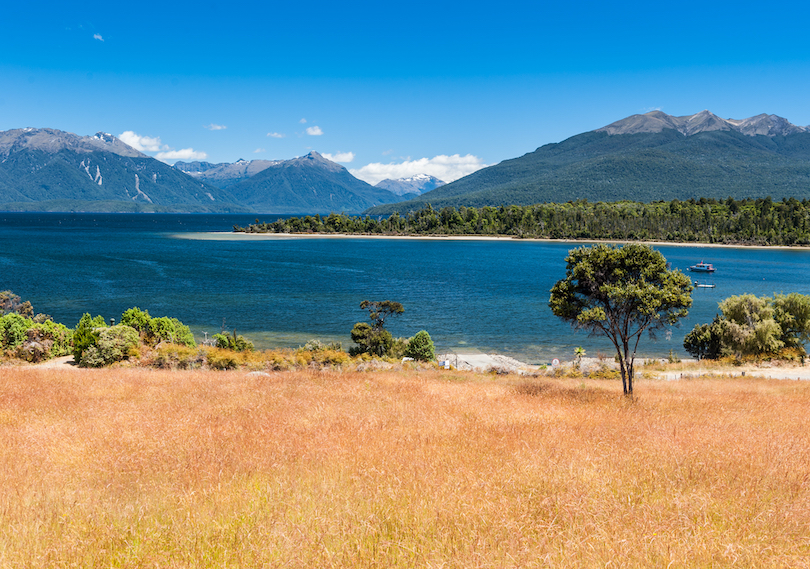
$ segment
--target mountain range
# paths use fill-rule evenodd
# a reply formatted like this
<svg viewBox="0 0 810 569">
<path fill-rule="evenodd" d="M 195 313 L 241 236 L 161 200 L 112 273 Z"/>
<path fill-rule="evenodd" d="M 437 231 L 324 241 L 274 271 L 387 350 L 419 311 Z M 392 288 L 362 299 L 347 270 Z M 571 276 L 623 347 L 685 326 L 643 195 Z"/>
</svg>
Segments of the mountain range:
<svg viewBox="0 0 810 569">
<path fill-rule="evenodd" d="M 82 136 L 54 129 L 26 128 L 0 132 L 0 210 L 13 211 L 178 212 L 328 213 L 333 212 L 356 213 L 373 206 L 402 200 L 399 196 L 382 188 L 376 188 L 355 178 L 343 167 L 314 152 L 302 157 L 284 161 L 240 160 L 232 164 L 213 164 L 205 162 L 179 163 L 172 167 L 138 151 L 112 135 L 100 132 L 93 136 Z"/>
<path fill-rule="evenodd" d="M 10 211 L 249 211 L 246 207 L 238 205 L 231 194 L 214 186 L 196 180 L 164 163 L 141 153 L 110 134 L 100 132 L 93 136 L 80 136 L 59 130 L 26 128 L 0 132 L 0 209 Z"/>
<path fill-rule="evenodd" d="M 418 209 L 429 203 L 434 207 L 522 205 L 583 199 L 590 201 L 649 201 L 698 198 L 735 199 L 764 197 L 810 199 L 810 127 L 796 126 L 780 116 L 763 114 L 744 119 L 723 119 L 708 111 L 686 116 L 674 116 L 658 111 L 635 115 L 483 169 L 448 184 L 425 174 L 399 180 L 384 180 L 375 187 L 355 178 L 343 167 L 314 152 L 291 160 L 240 160 L 234 163 L 179 162 L 172 167 L 146 155 L 106 132 L 87 137 L 49 128 L 26 128 L 0 132 L 0 210 L 10 211 L 211 212 L 245 212 L 286 214 L 343 212 L 381 215 Z"/>
<path fill-rule="evenodd" d="M 787 197 L 810 198 L 810 127 L 797 126 L 778 116 L 762 114 L 746 119 L 723 119 L 708 111 L 677 117 L 658 111 L 628 117 L 593 131 L 577 135 L 559 143 L 547 144 L 528 154 L 488 167 L 408 201 L 370 209 L 366 213 L 380 215 L 419 209 L 429 203 L 434 207 L 525 205 L 547 202 L 563 202 L 581 199 L 592 201 L 649 201 L 698 198 L 754 198 L 770 196 L 775 199 Z"/>
</svg>

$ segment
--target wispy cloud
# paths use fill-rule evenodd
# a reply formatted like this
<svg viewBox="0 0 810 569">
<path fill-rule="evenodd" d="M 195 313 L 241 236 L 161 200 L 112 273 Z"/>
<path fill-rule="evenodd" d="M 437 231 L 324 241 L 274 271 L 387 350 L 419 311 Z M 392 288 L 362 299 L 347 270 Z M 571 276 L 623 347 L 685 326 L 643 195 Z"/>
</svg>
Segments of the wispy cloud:
<svg viewBox="0 0 810 569">
<path fill-rule="evenodd" d="M 96 32 L 93 36 L 94 39 L 99 41 L 104 42 L 104 40 L 101 34 L 97 33 Z"/>
<path fill-rule="evenodd" d="M 428 174 L 449 183 L 457 179 L 470 174 L 487 166 L 480 158 L 470 154 L 463 156 L 456 154 L 451 156 L 445 155 L 387 164 L 377 163 L 371 163 L 358 169 L 349 170 L 356 177 L 371 184 L 375 184 L 385 179 L 396 179 L 409 177 L 418 174 Z"/>
<path fill-rule="evenodd" d="M 193 150 L 193 148 L 185 148 L 187 149 L 164 151 L 166 152 L 159 152 L 155 157 L 160 160 L 164 161 L 175 160 L 203 160 L 207 158 L 207 153 Z"/>
<path fill-rule="evenodd" d="M 254 153 L 262 153 L 266 151 L 264 148 L 257 148 L 257 149 L 252 152 Z"/>
<path fill-rule="evenodd" d="M 207 129 L 213 131 L 223 130 L 227 129 L 227 125 L 220 125 L 213 123 L 210 124 L 203 127 Z"/>
<path fill-rule="evenodd" d="M 155 158 L 163 161 L 180 160 L 203 160 L 207 158 L 207 153 L 200 151 L 196 151 L 192 148 L 187 148 L 179 150 L 175 150 L 161 141 L 160 137 L 152 137 L 139 135 L 133 131 L 126 131 L 117 136 L 118 138 L 130 146 L 141 152 L 148 152 L 152 153 L 157 152 Z"/>
<path fill-rule="evenodd" d="M 266 133 L 268 137 L 276 138 L 281 139 L 279 138 L 284 138 L 286 135 L 282 133 L 275 132 Z"/>
<path fill-rule="evenodd" d="M 344 163 L 349 163 L 353 161 L 356 155 L 352 152 L 338 152 L 334 154 L 324 153 L 321 155 L 328 160 L 333 162 Z"/>
<path fill-rule="evenodd" d="M 306 133 L 311 136 L 320 136 L 324 134 L 322 130 L 319 126 L 313 126 L 306 129 Z"/>
<path fill-rule="evenodd" d="M 301 118 L 303 119 L 300 119 L 299 123 L 301 124 L 305 124 L 307 123 L 307 119 L 305 118 Z"/>
<path fill-rule="evenodd" d="M 155 152 L 170 149 L 167 145 L 162 144 L 160 137 L 151 137 L 139 135 L 133 131 L 126 131 L 118 135 L 118 138 L 135 149 L 141 152 Z"/>
</svg>

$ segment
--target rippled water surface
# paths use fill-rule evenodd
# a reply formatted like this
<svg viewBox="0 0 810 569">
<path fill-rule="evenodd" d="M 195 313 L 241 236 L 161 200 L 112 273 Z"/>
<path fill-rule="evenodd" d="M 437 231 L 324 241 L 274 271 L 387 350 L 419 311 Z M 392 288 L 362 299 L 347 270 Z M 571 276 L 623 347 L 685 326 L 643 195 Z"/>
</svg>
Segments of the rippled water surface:
<svg viewBox="0 0 810 569">
<path fill-rule="evenodd" d="M 552 284 L 564 276 L 565 255 L 576 244 L 507 240 L 445 240 L 357 238 L 238 238 L 228 233 L 233 225 L 251 223 L 256 215 L 0 214 L 0 290 L 10 289 L 33 302 L 35 308 L 72 327 L 85 311 L 119 319 L 122 311 L 136 305 L 156 316 L 175 316 L 189 325 L 198 337 L 218 332 L 223 325 L 254 340 L 258 347 L 297 346 L 312 338 L 350 343 L 347 332 L 367 315 L 358 308 L 361 300 L 397 300 L 405 305 L 405 313 L 388 326 L 395 336 L 409 336 L 421 329 L 428 330 L 440 350 L 501 352 L 532 363 L 549 361 L 553 357 L 571 359 L 575 346 L 583 345 L 590 355 L 612 352 L 606 340 L 588 338 L 555 318 L 546 305 Z M 710 321 L 717 311 L 717 302 L 730 295 L 750 292 L 759 295 L 786 292 L 810 293 L 810 250 L 659 246 L 674 268 L 683 269 L 701 260 L 713 263 L 719 271 L 706 279 L 717 285 L 715 289 L 696 289 L 690 317 L 655 343 L 644 340 L 639 350 L 646 356 L 665 356 L 671 349 L 683 356 L 682 337 L 695 323 Z"/>
</svg>

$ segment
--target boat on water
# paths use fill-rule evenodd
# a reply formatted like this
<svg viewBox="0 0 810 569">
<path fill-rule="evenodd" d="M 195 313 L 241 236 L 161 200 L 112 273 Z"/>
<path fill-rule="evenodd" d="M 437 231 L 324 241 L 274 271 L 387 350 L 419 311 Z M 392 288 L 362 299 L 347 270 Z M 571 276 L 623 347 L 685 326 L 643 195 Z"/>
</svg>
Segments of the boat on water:
<svg viewBox="0 0 810 569">
<path fill-rule="evenodd" d="M 695 272 L 711 273 L 716 271 L 716 270 L 711 263 L 706 263 L 702 261 L 701 262 L 689 267 L 688 270 Z"/>
<path fill-rule="evenodd" d="M 716 288 L 716 284 L 712 283 L 700 283 L 697 279 L 694 283 L 695 288 Z"/>
</svg>

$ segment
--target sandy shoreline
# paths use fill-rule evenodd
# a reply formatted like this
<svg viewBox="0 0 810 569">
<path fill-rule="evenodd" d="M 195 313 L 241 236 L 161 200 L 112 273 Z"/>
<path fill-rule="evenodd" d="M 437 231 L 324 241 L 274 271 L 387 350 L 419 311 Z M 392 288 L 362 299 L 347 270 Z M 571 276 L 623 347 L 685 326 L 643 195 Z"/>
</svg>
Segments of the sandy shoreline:
<svg viewBox="0 0 810 569">
<path fill-rule="evenodd" d="M 587 244 L 603 243 L 608 244 L 625 244 L 638 243 L 655 246 L 752 249 L 771 250 L 791 250 L 810 251 L 810 246 L 775 246 L 686 242 L 619 240 L 584 239 L 518 238 L 511 236 L 474 235 L 389 235 L 367 234 L 323 233 L 259 233 L 213 232 L 172 233 L 175 238 L 194 240 L 272 240 L 295 239 L 372 239 L 405 240 L 466 241 L 504 241 L 554 243 Z"/>
</svg>

